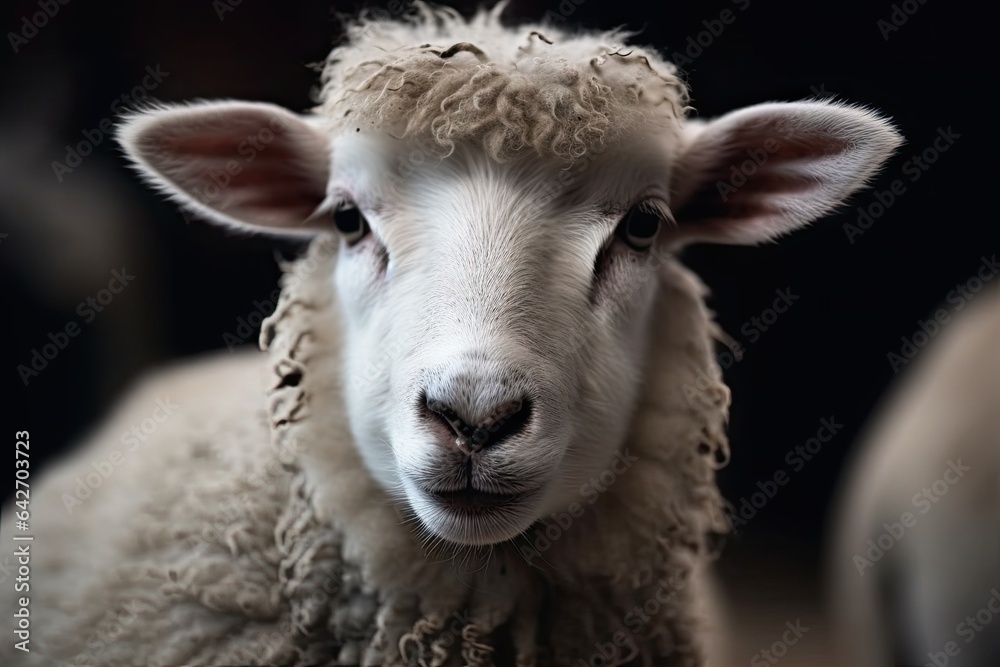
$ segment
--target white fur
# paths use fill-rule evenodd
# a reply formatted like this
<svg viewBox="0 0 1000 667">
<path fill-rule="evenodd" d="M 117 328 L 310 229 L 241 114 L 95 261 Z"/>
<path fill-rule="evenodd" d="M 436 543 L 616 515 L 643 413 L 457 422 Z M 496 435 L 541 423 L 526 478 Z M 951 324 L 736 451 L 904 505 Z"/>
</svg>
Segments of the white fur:
<svg viewBox="0 0 1000 667">
<path fill-rule="evenodd" d="M 644 201 L 677 220 L 677 227 L 666 226 L 652 256 L 694 239 L 753 242 L 774 237 L 825 213 L 866 180 L 898 140 L 887 124 L 866 112 L 820 103 L 759 105 L 701 126 L 684 139 L 676 128 L 658 129 L 620 141 L 569 167 L 555 157 L 497 162 L 474 144 L 464 144 L 444 158 L 414 140 L 401 140 L 366 132 L 344 132 L 328 138 L 332 159 L 326 192 L 312 197 L 330 207 L 357 205 L 373 230 L 358 246 L 342 246 L 335 278 L 347 323 L 346 356 L 348 380 L 347 402 L 358 447 L 379 483 L 410 505 L 428 528 L 440 536 L 469 544 L 511 538 L 546 514 L 565 506 L 581 483 L 603 468 L 627 430 L 640 379 L 654 285 L 643 257 L 613 239 L 616 225 L 630 207 Z M 517 390 L 534 398 L 531 428 L 481 459 L 484 470 L 476 486 L 491 491 L 532 495 L 497 521 L 466 522 L 441 511 L 425 490 L 450 485 L 461 460 L 422 426 L 416 401 L 429 382 L 463 376 L 484 387 L 517 377 Z M 760 215 L 726 217 L 724 207 L 708 219 L 684 217 L 692 200 L 710 198 L 729 166 L 746 160 L 746 151 L 778 145 L 759 170 L 761 184 L 750 180 L 731 197 L 734 207 L 749 200 L 766 208 Z M 129 150 L 157 123 L 138 119 L 123 133 Z M 593 275 L 596 257 L 609 243 L 617 264 L 599 277 Z M 766 179 L 808 179 L 806 190 L 787 193 Z M 185 194 L 154 170 L 147 175 L 181 198 Z M 469 403 L 468 410 L 488 411 L 495 394 Z M 827 151 L 819 159 L 809 159 L 810 150 Z M 139 164 L 147 168 L 156 157 L 145 156 Z M 212 214 L 232 222 L 227 211 Z"/>
</svg>

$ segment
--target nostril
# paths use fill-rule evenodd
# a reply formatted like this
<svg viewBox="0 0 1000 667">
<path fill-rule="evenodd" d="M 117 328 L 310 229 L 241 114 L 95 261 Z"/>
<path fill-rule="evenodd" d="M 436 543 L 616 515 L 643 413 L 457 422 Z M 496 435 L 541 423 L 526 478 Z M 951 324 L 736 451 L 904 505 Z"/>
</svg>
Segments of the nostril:
<svg viewBox="0 0 1000 667">
<path fill-rule="evenodd" d="M 444 423 L 456 436 L 463 440 L 469 440 L 473 434 L 474 429 L 468 426 L 459 416 L 457 412 L 442 401 L 434 399 L 426 399 L 425 402 L 426 409 L 440 421 Z"/>
<path fill-rule="evenodd" d="M 429 398 L 423 393 L 420 401 L 427 416 L 438 422 L 457 438 L 456 444 L 467 453 L 477 452 L 487 447 L 494 446 L 521 431 L 529 420 L 532 406 L 527 398 L 505 401 L 494 407 L 485 419 L 474 425 L 469 424 L 462 415 L 444 400 Z"/>
<path fill-rule="evenodd" d="M 472 437 L 473 446 L 476 451 L 489 446 L 494 446 L 521 431 L 529 419 L 532 405 L 528 399 L 521 399 L 506 402 L 498 406 L 488 418 L 478 425 L 473 432 Z"/>
</svg>

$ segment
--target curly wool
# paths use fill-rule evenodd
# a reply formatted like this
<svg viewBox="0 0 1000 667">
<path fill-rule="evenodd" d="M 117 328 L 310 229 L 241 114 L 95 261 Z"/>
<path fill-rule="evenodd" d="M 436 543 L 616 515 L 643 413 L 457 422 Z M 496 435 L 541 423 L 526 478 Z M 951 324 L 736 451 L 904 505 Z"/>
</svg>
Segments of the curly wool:
<svg viewBox="0 0 1000 667">
<path fill-rule="evenodd" d="M 524 557 L 546 530 L 544 522 L 511 543 L 439 554 L 427 552 L 394 506 L 372 500 L 383 495 L 363 469 L 354 449 L 324 446 L 344 430 L 343 415 L 327 407 L 341 403 L 338 306 L 327 276 L 333 269 L 336 239 L 323 236 L 299 263 L 289 267 L 280 304 L 262 331 L 262 343 L 270 350 L 273 379 L 269 393 L 272 436 L 279 458 L 290 460 L 303 489 L 311 487 L 306 471 L 324 469 L 310 492 L 314 509 L 298 513 L 298 524 L 335 537 L 334 568 L 358 572 L 364 589 L 377 591 L 366 608 L 367 620 L 355 626 L 360 644 L 339 648 L 341 657 L 363 655 L 373 665 L 571 665 L 587 659 L 595 644 L 614 646 L 605 665 L 662 664 L 688 667 L 704 664 L 701 575 L 711 558 L 710 535 L 727 531 L 713 472 L 729 455 L 723 428 L 729 396 L 710 351 L 714 328 L 701 302 L 703 290 L 695 278 L 677 264 L 664 265 L 661 312 L 670 314 L 656 323 L 659 344 L 650 361 L 653 368 L 632 432 L 622 449 L 642 461 L 628 471 L 629 483 L 611 485 L 596 504 L 576 520 L 530 564 Z M 337 598 L 325 613 L 336 619 L 339 608 L 352 605 L 351 598 Z M 628 615 L 638 608 L 646 618 L 640 628 L 629 627 Z M 612 636 L 625 637 L 624 646 L 610 643 Z"/>
<path fill-rule="evenodd" d="M 630 35 L 619 31 L 574 34 L 555 26 L 523 25 L 515 29 L 500 25 L 504 2 L 467 20 L 451 9 L 417 2 L 416 13 L 399 22 L 367 17 L 348 25 L 346 41 L 332 51 L 323 69 L 320 105 L 316 111 L 337 131 L 366 128 L 388 131 L 399 137 L 429 139 L 431 149 L 449 153 L 459 141 L 480 140 L 492 158 L 503 161 L 531 152 L 570 161 L 648 124 L 675 125 L 682 120 L 688 94 L 674 67 L 650 49 L 624 44 Z"/>
<path fill-rule="evenodd" d="M 287 267 L 280 304 L 261 332 L 269 355 L 227 355 L 174 370 L 144 384 L 83 449 L 42 480 L 33 504 L 32 654 L 23 655 L 8 642 L 0 647 L 0 662 L 28 665 L 54 664 L 155 666 L 224 664 L 485 666 L 502 665 L 561 667 L 587 662 L 599 645 L 606 665 L 704 666 L 706 623 L 701 575 L 713 556 L 710 535 L 727 530 L 713 473 L 728 452 L 724 432 L 728 395 L 712 353 L 713 328 L 698 280 L 674 262 L 664 264 L 648 376 L 629 436 L 620 448 L 638 462 L 544 548 L 545 522 L 515 541 L 482 549 L 427 552 L 405 507 L 393 502 L 366 471 L 353 444 L 343 405 L 339 308 L 331 281 L 337 240 L 322 235 L 303 259 Z M 119 437 L 165 395 L 181 406 L 91 496 L 68 513 L 64 498 L 118 443 Z M 0 611 L 10 619 L 17 602 L 12 588 L 0 597 Z M 0 530 L 6 540 L 14 530 L 11 511 Z M 527 559 L 524 550 L 538 547 L 538 557 Z M 255 381 L 266 368 L 264 389 Z"/>
</svg>

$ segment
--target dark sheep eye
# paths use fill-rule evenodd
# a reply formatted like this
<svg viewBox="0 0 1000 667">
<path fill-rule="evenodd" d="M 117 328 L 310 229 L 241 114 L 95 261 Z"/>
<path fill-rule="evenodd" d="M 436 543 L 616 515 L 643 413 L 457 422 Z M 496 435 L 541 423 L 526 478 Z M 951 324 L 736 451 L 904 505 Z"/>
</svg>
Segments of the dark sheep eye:
<svg viewBox="0 0 1000 667">
<path fill-rule="evenodd" d="M 362 239 L 368 233 L 369 228 L 366 220 L 357 207 L 340 209 L 334 213 L 334 224 L 349 245 L 352 245 Z"/>
<path fill-rule="evenodd" d="M 650 211 L 640 204 L 631 208 L 619 224 L 617 232 L 620 238 L 628 245 L 636 250 L 644 250 L 651 247 L 660 228 L 661 223 L 660 218 L 657 214 Z"/>
</svg>

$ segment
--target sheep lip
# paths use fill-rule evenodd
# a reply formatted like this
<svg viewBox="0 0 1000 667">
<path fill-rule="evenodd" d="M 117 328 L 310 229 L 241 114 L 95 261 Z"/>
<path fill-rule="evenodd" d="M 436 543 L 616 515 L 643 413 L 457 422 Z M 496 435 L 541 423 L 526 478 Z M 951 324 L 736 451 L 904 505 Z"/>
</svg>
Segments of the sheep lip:
<svg viewBox="0 0 1000 667">
<path fill-rule="evenodd" d="M 512 494 L 493 493 L 479 490 L 470 487 L 465 489 L 456 491 L 436 491 L 428 492 L 428 495 L 444 508 L 454 511 L 466 513 L 479 513 L 485 511 L 497 511 L 521 505 L 529 494 L 522 493 Z"/>
</svg>

